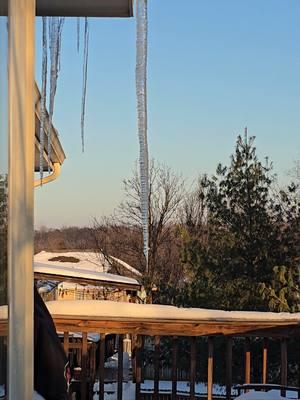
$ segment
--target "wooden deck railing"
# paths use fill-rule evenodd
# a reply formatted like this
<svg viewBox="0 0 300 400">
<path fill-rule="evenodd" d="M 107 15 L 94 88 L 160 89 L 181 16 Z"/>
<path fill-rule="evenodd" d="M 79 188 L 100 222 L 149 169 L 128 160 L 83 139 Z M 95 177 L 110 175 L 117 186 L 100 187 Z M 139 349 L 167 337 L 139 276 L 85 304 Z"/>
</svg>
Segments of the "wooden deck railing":
<svg viewBox="0 0 300 400">
<path fill-rule="evenodd" d="M 234 352 L 234 338 L 244 338 L 244 383 L 251 384 L 251 338 L 261 338 L 261 384 L 267 384 L 268 358 L 268 344 L 269 338 L 275 338 L 280 348 L 280 384 L 284 386 L 288 384 L 288 370 L 287 343 L 290 338 L 299 337 L 300 327 L 298 323 L 292 322 L 272 322 L 268 321 L 256 323 L 249 321 L 230 322 L 204 321 L 158 321 L 141 318 L 137 319 L 107 318 L 103 319 L 99 318 L 92 320 L 86 317 L 77 317 L 55 316 L 54 321 L 58 332 L 63 332 L 63 345 L 67 354 L 75 349 L 80 349 L 81 355 L 81 368 L 80 387 L 81 399 L 90 399 L 92 395 L 93 384 L 95 380 L 99 381 L 98 395 L 100 400 L 104 400 L 105 366 L 105 337 L 107 333 L 118 335 L 117 399 L 122 400 L 123 380 L 123 334 L 130 334 L 132 338 L 133 363 L 135 384 L 135 400 L 173 400 L 205 398 L 211 400 L 219 397 L 213 396 L 214 368 L 214 345 L 215 337 L 225 336 L 225 382 L 226 392 L 224 396 L 227 400 L 233 399 L 232 392 L 233 381 L 232 375 Z M 153 359 L 154 373 L 154 385 L 152 393 L 145 393 L 141 390 L 142 384 L 142 358 L 143 336 L 152 336 L 154 340 L 154 355 Z M 190 346 L 189 376 L 190 390 L 187 396 L 177 391 L 177 372 L 180 362 L 178 345 L 180 336 L 189 336 Z M 167 336 L 172 338 L 171 365 L 171 375 L 172 379 L 171 390 L 169 394 L 164 394 L 159 392 L 161 339 Z M 196 339 L 198 336 L 207 337 L 207 352 L 206 369 L 207 392 L 203 398 L 196 391 L 197 358 L 201 355 L 197 353 Z M 96 369 L 96 347 L 88 342 L 87 333 L 99 333 L 98 354 L 99 365 Z M 70 332 L 82 333 L 82 338 L 74 343 L 70 336 Z M 257 368 L 255 360 L 253 364 Z"/>
</svg>

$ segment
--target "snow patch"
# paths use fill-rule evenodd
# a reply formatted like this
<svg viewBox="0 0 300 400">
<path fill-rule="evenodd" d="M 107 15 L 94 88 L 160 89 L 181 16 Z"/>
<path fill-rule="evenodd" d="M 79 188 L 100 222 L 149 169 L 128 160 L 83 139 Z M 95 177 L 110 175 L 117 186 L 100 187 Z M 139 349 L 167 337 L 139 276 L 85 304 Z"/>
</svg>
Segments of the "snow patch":
<svg viewBox="0 0 300 400">
<path fill-rule="evenodd" d="M 275 390 L 272 390 L 267 392 L 255 391 L 251 391 L 247 393 L 245 393 L 237 397 L 236 400 L 285 400 L 289 398 L 285 397 L 280 396 L 280 392 Z"/>
</svg>

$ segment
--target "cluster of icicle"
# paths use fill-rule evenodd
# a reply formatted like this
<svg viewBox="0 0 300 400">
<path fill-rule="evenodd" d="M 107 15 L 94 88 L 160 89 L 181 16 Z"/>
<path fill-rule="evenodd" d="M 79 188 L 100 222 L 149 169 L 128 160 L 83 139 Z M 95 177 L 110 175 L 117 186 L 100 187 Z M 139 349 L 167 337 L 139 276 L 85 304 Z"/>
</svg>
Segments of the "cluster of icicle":
<svg viewBox="0 0 300 400">
<path fill-rule="evenodd" d="M 147 131 L 147 35 L 148 31 L 147 8 L 147 0 L 137 0 L 137 11 L 136 18 L 137 24 L 136 33 L 136 85 L 137 107 L 138 131 L 140 150 L 140 155 L 139 159 L 140 169 L 141 211 L 144 249 L 144 253 L 146 261 L 146 271 L 148 271 L 149 234 L 149 167 L 148 154 Z"/>
<path fill-rule="evenodd" d="M 149 167 L 148 154 L 147 131 L 147 34 L 148 30 L 147 9 L 147 0 L 138 0 L 136 18 L 137 23 L 136 32 L 136 85 L 137 107 L 138 131 L 140 150 L 140 154 L 139 158 L 140 164 L 141 208 L 144 249 L 144 253 L 146 261 L 146 270 L 148 270 L 149 232 Z M 43 51 L 42 74 L 41 106 L 40 137 L 40 178 L 43 179 L 44 156 L 45 144 L 45 130 L 48 130 L 48 146 L 47 150 L 49 163 L 51 158 L 51 129 L 54 110 L 54 103 L 56 91 L 58 75 L 60 68 L 60 57 L 62 30 L 64 22 L 64 18 L 60 17 L 43 17 Z M 87 81 L 88 59 L 89 28 L 87 18 L 85 18 L 84 37 L 82 98 L 81 109 L 81 131 L 82 149 L 84 152 L 84 136 L 85 114 Z M 47 38 L 49 35 L 50 70 L 49 122 L 48 127 L 45 126 L 46 118 L 47 77 L 48 67 L 48 47 Z M 77 17 L 77 49 L 79 52 L 80 38 L 80 19 Z M 47 25 L 49 25 L 49 34 L 47 36 Z"/>
<path fill-rule="evenodd" d="M 47 151 L 48 159 L 48 172 L 50 172 L 51 149 L 52 137 L 52 123 L 54 111 L 55 99 L 57 85 L 57 81 L 60 69 L 62 31 L 65 17 L 43 17 L 42 22 L 42 40 L 43 44 L 42 59 L 42 82 L 40 108 L 40 179 L 43 180 L 44 166 L 44 152 Z M 85 115 L 87 76 L 88 54 L 89 31 L 87 18 L 85 18 L 84 41 L 83 64 L 82 104 L 81 105 L 81 127 L 82 149 L 84 151 L 84 137 Z M 49 117 L 47 125 L 46 123 L 47 119 L 46 102 L 47 104 L 48 60 L 50 56 L 49 99 Z M 77 49 L 79 52 L 80 34 L 80 21 L 78 17 L 77 22 Z M 45 132 L 47 132 L 47 150 L 45 147 Z"/>
</svg>

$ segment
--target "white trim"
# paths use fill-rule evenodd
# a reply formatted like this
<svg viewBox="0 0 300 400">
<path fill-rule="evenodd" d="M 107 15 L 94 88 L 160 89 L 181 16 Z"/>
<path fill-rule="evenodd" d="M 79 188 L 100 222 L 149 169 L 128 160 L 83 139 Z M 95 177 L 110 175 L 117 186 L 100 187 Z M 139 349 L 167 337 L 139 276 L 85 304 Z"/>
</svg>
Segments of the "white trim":
<svg viewBox="0 0 300 400">
<path fill-rule="evenodd" d="M 34 66 L 35 0 L 9 0 L 9 62 L 8 66 L 9 76 L 9 179 L 8 194 L 9 198 L 8 253 L 8 294 L 9 318 L 8 369 L 8 392 L 9 400 L 31 400 L 33 396 L 33 259 L 33 198 L 34 144 Z"/>
</svg>

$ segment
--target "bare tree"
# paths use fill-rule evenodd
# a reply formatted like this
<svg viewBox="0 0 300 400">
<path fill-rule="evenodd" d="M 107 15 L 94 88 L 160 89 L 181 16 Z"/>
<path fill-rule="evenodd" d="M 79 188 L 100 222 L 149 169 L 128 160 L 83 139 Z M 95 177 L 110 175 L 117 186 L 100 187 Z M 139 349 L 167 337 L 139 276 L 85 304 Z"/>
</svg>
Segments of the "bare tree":
<svg viewBox="0 0 300 400">
<path fill-rule="evenodd" d="M 298 159 L 294 161 L 294 164 L 292 168 L 288 171 L 288 175 L 290 175 L 298 184 L 300 181 L 300 160 Z"/>
<path fill-rule="evenodd" d="M 149 270 L 147 277 L 150 284 L 166 277 L 178 279 L 178 267 L 180 263 L 180 251 L 177 241 L 176 235 L 178 219 L 178 213 L 185 196 L 185 183 L 183 178 L 175 174 L 169 167 L 151 161 L 150 165 L 149 220 Z M 142 229 L 140 198 L 141 193 L 139 176 L 137 168 L 135 168 L 132 177 L 123 181 L 124 189 L 124 199 L 117 208 L 112 217 L 100 221 L 95 220 L 94 224 L 97 246 L 103 251 L 114 255 L 130 263 L 145 274 L 145 260 L 143 254 Z"/>
<path fill-rule="evenodd" d="M 140 234 L 141 232 L 131 227 L 124 225 L 116 220 L 115 216 L 101 218 L 100 220 L 94 219 L 93 226 L 90 233 L 90 243 L 92 243 L 92 249 L 97 252 L 101 253 L 110 266 L 110 271 L 122 275 L 129 275 L 136 277 L 134 273 L 130 274 L 130 271 L 126 270 L 122 265 L 114 260 L 114 257 L 122 260 L 132 266 L 139 271 L 141 269 L 143 253 L 143 247 L 142 238 Z"/>
<path fill-rule="evenodd" d="M 190 235 L 197 236 L 202 235 L 207 226 L 208 215 L 207 200 L 207 194 L 209 185 L 209 181 L 206 174 L 199 177 L 197 182 L 196 187 L 186 194 L 180 212 L 180 217 L 181 227 L 185 229 Z"/>
</svg>

